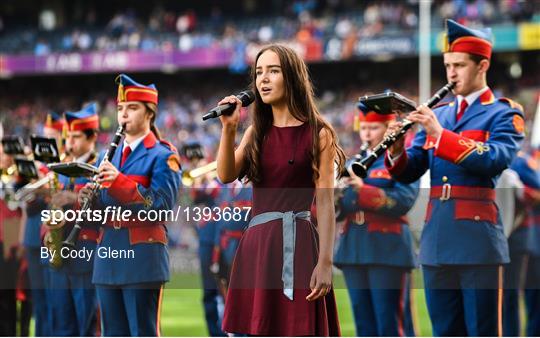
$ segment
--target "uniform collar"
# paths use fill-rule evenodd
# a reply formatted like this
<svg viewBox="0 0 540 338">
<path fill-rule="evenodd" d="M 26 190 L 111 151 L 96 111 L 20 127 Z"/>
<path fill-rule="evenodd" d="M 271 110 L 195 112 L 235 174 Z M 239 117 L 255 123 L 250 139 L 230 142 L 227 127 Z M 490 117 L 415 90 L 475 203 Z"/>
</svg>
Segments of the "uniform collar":
<svg viewBox="0 0 540 338">
<path fill-rule="evenodd" d="M 460 107 L 462 100 L 465 99 L 469 107 L 479 98 L 481 98 L 481 103 L 485 103 L 487 101 L 491 98 L 492 94 L 488 86 L 485 87 L 468 95 L 464 97 L 460 95 L 457 96 L 457 107 Z M 487 97 L 488 95 L 487 94 L 489 93 L 489 97 Z"/>
<path fill-rule="evenodd" d="M 133 141 L 129 144 L 124 140 L 123 147 L 123 149 L 127 149 L 125 148 L 130 146 L 132 153 L 142 141 L 145 147 L 146 148 L 150 148 L 155 144 L 156 140 L 156 139 L 154 135 L 151 131 L 149 133 Z"/>
<path fill-rule="evenodd" d="M 143 145 L 148 149 L 154 147 L 157 141 L 157 139 L 155 135 L 151 130 L 150 133 L 146 135 L 145 139 L 143 141 Z"/>
<path fill-rule="evenodd" d="M 83 163 L 87 163 L 91 156 L 93 152 L 93 150 L 90 150 L 90 151 L 80 156 L 81 157 L 74 158 L 73 162 Z"/>
</svg>

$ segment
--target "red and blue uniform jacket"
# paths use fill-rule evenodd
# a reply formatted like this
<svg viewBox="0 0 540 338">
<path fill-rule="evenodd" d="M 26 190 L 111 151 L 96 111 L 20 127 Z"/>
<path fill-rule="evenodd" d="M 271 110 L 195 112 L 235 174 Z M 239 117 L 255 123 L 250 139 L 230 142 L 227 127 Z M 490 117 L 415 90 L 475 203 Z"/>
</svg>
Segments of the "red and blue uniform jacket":
<svg viewBox="0 0 540 338">
<path fill-rule="evenodd" d="M 380 156 L 368 171 L 362 187 L 358 189 L 351 187 L 347 187 L 339 201 L 341 212 L 345 217 L 344 226 L 340 231 L 333 262 L 338 268 L 347 265 L 364 265 L 373 264 L 409 268 L 415 268 L 415 261 L 412 236 L 410 232 L 406 215 L 414 204 L 419 192 L 419 182 L 403 184 L 393 179 L 384 165 L 384 159 Z"/>
<path fill-rule="evenodd" d="M 202 210 L 199 215 L 202 218 L 197 223 L 197 232 L 200 244 L 213 246 L 218 232 L 218 224 L 220 221 L 219 217 L 222 213 L 217 210 L 225 199 L 225 195 L 227 191 L 226 185 L 222 184 L 217 178 L 215 178 L 202 186 L 191 190 L 193 197 L 194 206 L 203 209 L 208 207 L 212 211 L 210 217 L 204 217 Z M 193 209 L 194 211 L 199 209 Z"/>
<path fill-rule="evenodd" d="M 165 141 L 157 140 L 154 134 L 150 133 L 145 138 L 129 156 L 121 168 L 118 176 L 107 189 L 101 189 L 98 199 L 98 206 L 102 211 L 108 206 L 114 206 L 132 210 L 131 220 L 125 221 L 108 220 L 101 228 L 98 239 L 97 254 L 101 248 L 119 250 L 133 250 L 133 257 L 121 259 L 95 257 L 92 283 L 104 285 L 124 285 L 157 282 L 164 282 L 169 280 L 169 259 L 167 245 L 168 241 L 167 230 L 165 224 L 167 219 L 163 217 L 156 221 L 138 218 L 139 211 L 143 210 L 146 215 L 153 210 L 155 212 L 171 210 L 175 208 L 181 181 L 181 171 L 178 153 L 174 147 Z M 119 168 L 123 149 L 121 145 L 110 163 Z"/>
<path fill-rule="evenodd" d="M 510 252 L 523 253 L 529 253 L 531 249 L 534 249 L 533 243 L 529 242 L 530 229 L 533 223 L 533 209 L 540 201 L 540 176 L 538 170 L 538 164 L 532 157 L 525 153 L 519 152 L 517 157 L 512 163 L 510 168 L 516 172 L 524 186 L 523 196 L 521 200 L 516 201 L 516 210 L 515 214 L 519 223 L 508 239 Z"/>
<path fill-rule="evenodd" d="M 426 215 L 426 221 L 421 240 L 419 260 L 421 264 L 436 266 L 442 264 L 494 264 L 507 263 L 509 259 L 508 247 L 498 209 L 495 203 L 495 191 L 496 181 L 503 170 L 509 167 L 517 152 L 523 139 L 524 124 L 522 109 L 511 100 L 502 98 L 496 99 L 491 91 L 487 90 L 476 101 L 471 104 L 461 119 L 456 122 L 457 101 L 441 105 L 433 110 L 444 129 L 439 141 L 427 135 L 423 129 L 416 136 L 412 146 L 392 163 L 386 157 L 386 165 L 393 177 L 400 182 L 408 183 L 416 181 L 429 169 L 431 178 L 430 198 Z"/>
</svg>

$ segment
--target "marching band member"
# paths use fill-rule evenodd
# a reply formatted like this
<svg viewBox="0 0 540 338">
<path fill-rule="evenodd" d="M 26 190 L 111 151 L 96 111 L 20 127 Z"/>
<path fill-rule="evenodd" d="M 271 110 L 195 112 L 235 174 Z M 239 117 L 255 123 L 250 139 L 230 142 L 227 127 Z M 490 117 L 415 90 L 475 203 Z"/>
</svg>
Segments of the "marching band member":
<svg viewBox="0 0 540 338">
<path fill-rule="evenodd" d="M 23 244 L 25 248 L 26 256 L 28 263 L 28 270 L 31 293 L 32 307 L 35 327 L 34 332 L 36 336 L 49 336 L 53 335 L 51 324 L 52 320 L 50 316 L 50 306 L 52 305 L 47 296 L 49 291 L 49 282 L 48 260 L 41 260 L 40 254 L 40 250 L 43 244 L 41 236 L 42 232 L 41 211 L 47 208 L 47 204 L 49 200 L 40 194 L 36 194 L 36 198 L 26 203 L 26 211 L 27 217 L 24 228 L 24 235 Z M 62 146 L 62 134 L 65 127 L 65 119 L 60 115 L 53 113 L 49 113 L 44 124 L 43 131 L 46 136 L 56 139 L 58 146 Z"/>
<path fill-rule="evenodd" d="M 221 328 L 224 300 L 219 293 L 219 287 L 210 269 L 212 262 L 212 256 L 214 245 L 214 238 L 216 237 L 218 221 L 213 219 L 205 220 L 204 218 L 197 222 L 196 226 L 199 244 L 198 251 L 201 273 L 201 278 L 203 290 L 203 299 L 202 299 L 207 329 L 210 336 L 225 336 Z M 219 205 L 223 194 L 228 189 L 216 179 L 207 180 L 204 175 L 201 177 L 195 178 L 191 192 L 193 203 L 201 207 L 208 207 L 212 208 Z M 204 152 L 202 147 L 198 142 L 184 145 L 182 152 L 189 162 L 190 169 L 194 169 L 205 163 L 204 158 Z"/>
<path fill-rule="evenodd" d="M 241 238 L 243 233 L 247 228 L 249 223 L 249 211 L 252 205 L 252 188 L 249 182 L 243 183 L 237 180 L 227 186 L 227 195 L 221 205 L 221 210 L 228 208 L 233 211 L 242 210 L 237 220 L 227 221 L 223 220 L 219 222 L 217 234 L 214 245 L 214 252 L 212 260 L 213 264 L 218 264 L 220 276 L 228 280 L 230 275 L 230 270 Z"/>
<path fill-rule="evenodd" d="M 533 202 L 532 213 L 531 217 L 532 221 L 530 229 L 528 244 L 529 257 L 528 257 L 526 278 L 524 290 L 527 318 L 526 336 L 540 336 L 540 291 L 539 287 L 540 283 L 540 195 L 532 190 L 526 190 L 532 198 Z M 536 162 L 536 172 L 540 177 L 540 165 L 538 165 L 538 150 L 536 150 L 534 158 Z"/>
<path fill-rule="evenodd" d="M 350 170 L 350 177 L 344 179 L 347 186 L 338 202 L 341 208 L 341 214 L 347 218 L 340 232 L 337 249 L 333 263 L 343 271 L 353 310 L 357 336 L 404 336 L 405 295 L 409 292 L 407 280 L 410 276 L 410 272 L 415 266 L 415 261 L 412 244 L 412 238 L 407 222 L 406 215 L 415 202 L 419 189 L 419 182 L 404 184 L 394 181 L 385 167 L 383 158 L 379 157 L 367 173 L 367 178 L 363 181 Z M 382 141 L 389 122 L 395 120 L 395 114 L 382 115 L 370 110 L 364 105 L 360 105 L 360 138 L 369 145 L 367 152 Z"/>
<path fill-rule="evenodd" d="M 158 91 L 154 85 L 141 85 L 126 75 L 122 74 L 117 77 L 118 89 L 118 123 L 125 126 L 125 138 L 112 159 L 100 164 L 98 176 L 96 182 L 105 188 L 100 190 L 95 202 L 95 208 L 118 207 L 129 208 L 133 213 L 129 220 L 108 219 L 101 229 L 96 250 L 98 255 L 94 260 L 93 282 L 96 287 L 101 314 L 102 334 L 106 336 L 160 336 L 159 315 L 164 283 L 169 280 L 169 258 L 167 246 L 168 238 L 164 220 L 151 221 L 146 219 L 140 219 L 141 211 L 171 210 L 175 207 L 180 183 L 180 163 L 177 151 L 171 144 L 161 138 L 155 124 L 158 100 Z M 83 202 L 92 190 L 89 183 L 79 194 L 79 202 Z M 106 254 L 111 250 L 117 250 L 124 255 L 119 258 Z"/>
<path fill-rule="evenodd" d="M 508 240 L 510 259 L 510 263 L 505 265 L 504 278 L 503 323 L 503 335 L 511 337 L 519 336 L 521 331 L 520 326 L 519 292 L 524 284 L 523 276 L 524 278 L 523 270 L 526 266 L 527 258 L 531 252 L 528 244 L 530 229 L 532 223 L 531 215 L 533 206 L 540 201 L 540 177 L 537 172 L 538 166 L 535 160 L 529 154 L 520 151 L 517 156 L 507 171 L 503 172 L 503 175 L 513 175 L 516 182 L 517 189 L 505 186 L 497 187 L 499 193 L 510 193 L 515 200 L 513 214 L 511 218 L 512 223 Z M 501 205 L 501 210 L 505 210 L 505 205 Z M 512 184 L 509 178 L 508 185 Z"/>
<path fill-rule="evenodd" d="M 44 123 L 43 128 L 43 135 L 48 138 L 54 138 L 56 141 L 59 148 L 60 152 L 65 152 L 64 145 L 65 120 L 63 116 L 58 114 L 54 112 L 51 112 L 47 114 L 45 125 Z"/>
<path fill-rule="evenodd" d="M 6 234 L 13 229 L 21 220 L 22 214 L 20 208 L 14 208 L 10 206 L 10 200 L 9 191 L 15 188 L 19 179 L 14 169 L 14 157 L 4 152 L 4 147 L 0 147 L 1 192 L 0 199 L 0 250 L 0 271 L 3 275 L 0 279 L 0 307 L 2 311 L 0 318 L 0 335 L 5 336 L 16 336 L 16 331 L 17 319 L 16 296 L 15 290 L 16 282 L 17 265 L 16 248 L 11 248 L 13 239 Z"/>
<path fill-rule="evenodd" d="M 63 258 L 60 267 L 51 267 L 49 271 L 50 290 L 49 290 L 52 321 L 51 336 L 95 336 L 97 321 L 97 302 L 94 286 L 92 285 L 93 255 L 91 257 Z M 91 103 L 78 112 L 65 112 L 67 131 L 65 144 L 66 150 L 70 155 L 72 161 L 90 164 L 94 165 L 99 158 L 95 148 L 99 127 L 99 119 L 95 102 Z M 58 180 L 62 190 L 52 196 L 51 205 L 66 210 L 76 208 L 77 192 L 89 182 L 88 178 L 83 177 L 75 178 L 59 175 Z M 74 249 L 78 252 L 82 250 L 95 251 L 98 234 L 98 229 L 96 225 L 87 224 L 80 233 L 78 242 Z M 59 238 L 65 238 L 74 224 L 66 224 L 60 231 L 64 234 Z M 60 248 L 61 244 L 55 246 Z M 61 251 L 55 254 L 60 255 Z"/>
<path fill-rule="evenodd" d="M 416 181 L 430 168 L 431 189 L 425 226 L 421 238 L 419 259 L 423 269 L 427 305 L 433 328 L 433 334 L 437 336 L 489 336 L 502 335 L 502 307 L 503 265 L 509 262 L 508 246 L 495 202 L 495 185 L 501 172 L 509 166 L 515 156 L 523 138 L 524 123 L 523 113 L 517 104 L 506 98 L 496 99 L 487 85 L 486 75 L 489 68 L 492 47 L 490 32 L 470 29 L 451 20 L 447 20 L 447 43 L 444 55 L 444 63 L 448 81 L 455 84 L 454 93 L 457 97 L 453 102 L 442 104 L 433 110 L 421 105 L 407 117 L 410 121 L 421 124 L 424 128 L 416 136 L 412 146 L 405 151 L 402 138 L 388 150 L 386 164 L 392 176 L 399 182 L 408 183 Z M 392 123 L 388 129 L 387 133 L 396 132 L 401 127 L 401 123 Z"/>
<path fill-rule="evenodd" d="M 253 183 L 253 200 L 252 219 L 240 242 L 233 265 L 226 301 L 223 328 L 226 332 L 239 334 L 292 336 L 309 335 L 339 335 L 340 331 L 332 286 L 332 260 L 335 223 L 333 198 L 334 174 L 334 161 L 343 169 L 344 155 L 337 143 L 337 137 L 331 126 L 323 119 L 314 103 L 313 90 L 306 65 L 296 52 L 282 45 L 270 45 L 258 52 L 252 71 L 252 87 L 255 92 L 253 123 L 246 131 L 238 148 L 234 149 L 236 132 L 239 121 L 241 102 L 236 96 L 225 97 L 219 104 L 237 104 L 232 116 L 219 116 L 223 125 L 217 160 L 219 179 L 227 184 L 244 175 Z M 311 223 L 310 207 L 316 195 L 318 228 Z"/>
<path fill-rule="evenodd" d="M 26 222 L 26 214 L 24 210 L 24 206 L 16 197 L 21 188 L 31 181 L 30 175 L 36 174 L 36 169 L 33 161 L 17 163 L 17 156 L 25 157 L 27 149 L 19 149 L 24 147 L 17 138 L 3 137 L 0 165 L 2 173 L 0 200 L 0 227 L 2 231 L 3 251 L 3 263 L 0 267 L 2 276 L 0 284 L 0 306 L 2 313 L 0 320 L 0 335 L 14 336 L 18 331 L 22 335 L 28 335 L 32 310 L 28 295 L 28 276 L 27 271 L 28 265 L 22 244 L 24 239 L 24 226 Z M 24 151 L 19 154 L 19 150 Z"/>
</svg>

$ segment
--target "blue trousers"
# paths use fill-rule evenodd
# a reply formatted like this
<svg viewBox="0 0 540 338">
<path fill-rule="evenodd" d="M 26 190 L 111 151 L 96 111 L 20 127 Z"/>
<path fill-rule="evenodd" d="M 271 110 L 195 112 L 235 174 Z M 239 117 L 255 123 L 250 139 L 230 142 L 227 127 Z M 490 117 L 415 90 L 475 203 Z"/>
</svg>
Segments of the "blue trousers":
<svg viewBox="0 0 540 338">
<path fill-rule="evenodd" d="M 91 273 L 81 274 L 69 274 L 64 269 L 56 270 L 49 268 L 49 278 L 50 286 L 48 294 L 51 314 L 51 336 L 95 336 L 96 332 L 97 318 L 97 301 L 94 287 L 91 282 L 92 277 Z"/>
<path fill-rule="evenodd" d="M 519 312 L 519 295 L 520 289 L 523 285 L 521 280 L 522 270 L 524 265 L 524 261 L 526 257 L 525 253 L 511 251 L 510 256 L 511 262 L 504 267 L 504 286 L 503 309 L 503 336 L 512 337 L 520 336 L 520 328 L 521 326 Z"/>
<path fill-rule="evenodd" d="M 429 266 L 423 265 L 423 269 L 426 299 L 428 311 L 431 319 L 434 336 L 497 336 L 503 333 L 498 331 L 502 324 L 499 320 L 498 310 L 502 301 L 499 290 L 502 286 L 503 270 L 502 266 L 494 265 L 461 265 Z"/>
<path fill-rule="evenodd" d="M 40 248 L 26 248 L 26 255 L 28 263 L 28 272 L 31 294 L 32 311 L 35 324 L 35 336 L 51 336 L 52 332 L 50 330 L 50 320 L 48 312 L 49 305 L 46 295 L 47 292 L 45 280 L 47 277 L 46 273 L 47 267 L 41 264 L 40 257 Z"/>
<path fill-rule="evenodd" d="M 205 318 L 209 335 L 212 336 L 225 336 L 225 333 L 221 329 L 222 315 L 219 310 L 218 305 L 220 301 L 222 302 L 220 294 L 219 296 L 218 286 L 214 277 L 210 271 L 210 267 L 212 263 L 213 244 L 211 244 L 200 242 L 199 249 L 200 266 L 203 285 L 203 303 L 205 314 Z"/>
<path fill-rule="evenodd" d="M 405 336 L 410 337 L 416 337 L 417 335 L 415 328 L 415 323 L 413 318 L 413 314 L 415 310 L 415 303 L 412 294 L 414 290 L 414 286 L 412 280 L 412 276 L 409 272 L 406 276 L 406 282 L 404 290 L 404 311 L 403 324 Z"/>
<path fill-rule="evenodd" d="M 356 332 L 358 336 L 405 336 L 405 331 L 403 326 L 405 309 L 404 304 L 406 277 L 408 269 L 395 267 L 376 265 L 354 265 L 342 267 L 351 302 L 355 322 Z"/>
<path fill-rule="evenodd" d="M 101 331 L 103 336 L 160 336 L 159 314 L 163 289 L 163 285 L 160 282 L 147 285 L 133 285 L 118 287 L 112 286 L 96 285 L 97 295 L 101 313 Z"/>
<path fill-rule="evenodd" d="M 540 336 L 540 257 L 536 256 L 530 255 L 528 261 L 528 265 L 525 289 L 525 301 L 528 321 L 526 330 L 527 336 Z"/>
</svg>

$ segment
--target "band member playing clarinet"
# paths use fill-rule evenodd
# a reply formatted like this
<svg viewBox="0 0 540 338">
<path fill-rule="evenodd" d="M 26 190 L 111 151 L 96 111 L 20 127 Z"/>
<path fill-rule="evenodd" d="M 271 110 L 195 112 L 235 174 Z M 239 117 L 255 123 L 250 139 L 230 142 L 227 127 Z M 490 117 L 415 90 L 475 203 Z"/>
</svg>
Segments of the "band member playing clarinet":
<svg viewBox="0 0 540 338">
<path fill-rule="evenodd" d="M 431 189 L 425 225 L 421 239 L 419 259 L 423 269 L 427 305 L 435 336 L 502 336 L 502 291 L 503 264 L 509 263 L 509 252 L 498 209 L 495 204 L 495 186 L 499 175 L 512 162 L 523 139 L 524 121 L 520 106 L 509 99 L 495 97 L 487 85 L 486 75 L 489 68 L 492 48 L 491 31 L 470 29 L 447 19 L 447 41 L 444 57 L 447 80 L 455 84 L 453 92 L 458 97 L 452 102 L 442 104 L 432 110 L 422 105 L 407 117 L 410 121 L 421 124 L 423 128 L 416 136 L 412 146 L 405 151 L 402 138 L 387 151 L 386 164 L 393 177 L 399 182 L 408 183 L 416 181 L 429 169 L 431 176 Z M 393 123 L 387 132 L 397 132 L 401 123 Z"/>
<path fill-rule="evenodd" d="M 158 92 L 154 85 L 142 85 L 122 73 L 117 79 L 118 86 L 118 123 L 125 126 L 125 139 L 109 162 L 105 161 L 100 165 L 97 183 L 103 187 L 97 195 L 93 208 L 103 209 L 109 206 L 120 206 L 133 212 L 129 220 L 107 220 L 101 229 L 94 264 L 93 282 L 96 287 L 101 314 L 102 334 L 106 336 L 160 336 L 159 315 L 164 283 L 169 280 L 169 258 L 167 248 L 168 238 L 164 220 L 150 221 L 139 216 L 147 214 L 151 211 L 170 210 L 175 206 L 180 183 L 180 166 L 179 157 L 174 147 L 162 139 L 154 124 L 157 112 Z M 128 253 L 118 258 L 106 254 L 111 250 L 123 250 Z M 79 196 L 80 203 L 91 192 L 91 185 L 87 185 Z"/>
<path fill-rule="evenodd" d="M 235 96 L 226 97 L 218 104 L 237 103 L 233 115 L 220 117 L 223 126 L 217 161 L 218 176 L 222 182 L 229 183 L 244 175 L 253 183 L 253 217 L 240 242 L 232 268 L 229 288 L 226 300 L 223 328 L 225 332 L 255 335 L 301 336 L 310 335 L 321 336 L 340 334 L 332 285 L 332 262 L 335 223 L 333 198 L 334 176 L 334 162 L 343 169 L 344 155 L 337 143 L 337 137 L 332 127 L 323 119 L 314 103 L 313 91 L 306 64 L 292 49 L 281 45 L 271 45 L 258 52 L 252 70 L 252 87 L 256 94 L 252 124 L 247 130 L 238 148 L 234 150 L 235 136 L 239 121 L 241 101 Z M 318 228 L 312 224 L 310 210 L 316 195 Z"/>
<path fill-rule="evenodd" d="M 96 334 L 97 313 L 97 304 L 94 286 L 92 284 L 93 259 L 81 258 L 63 258 L 61 266 L 49 269 L 49 299 L 51 314 L 53 319 L 50 323 L 52 336 L 91 336 Z M 95 149 L 95 144 L 99 127 L 99 120 L 95 103 L 91 103 L 78 112 L 66 112 L 65 117 L 67 128 L 66 149 L 71 155 L 73 161 L 93 164 L 97 163 L 98 155 Z M 59 175 L 58 180 L 62 189 L 52 196 L 51 205 L 65 210 L 76 208 L 77 193 L 89 180 L 83 177 L 75 178 Z M 95 250 L 98 233 L 97 226 L 88 224 L 80 233 L 78 243 L 74 250 Z M 49 231 L 59 231 L 66 236 L 72 226 L 67 223 L 63 228 Z M 60 236 L 56 247 L 61 249 L 61 240 L 66 237 Z M 59 256 L 62 252 L 57 252 L 55 256 Z M 66 320 L 71 317 L 75 320 Z"/>
<path fill-rule="evenodd" d="M 333 263 L 343 271 L 353 310 L 357 336 L 404 336 L 404 317 L 407 311 L 404 307 L 407 281 L 411 269 L 415 267 L 415 261 L 412 245 L 412 237 L 407 222 L 406 215 L 414 203 L 418 194 L 418 182 L 405 184 L 394 181 L 385 167 L 383 157 L 379 157 L 367 173 L 365 181 L 358 177 L 349 169 L 350 177 L 342 178 L 347 186 L 338 202 L 342 214 L 346 219 L 339 233 L 338 246 Z M 368 146 L 367 153 L 382 140 L 388 124 L 396 118 L 395 114 L 380 114 L 367 108 L 363 105 L 359 105 L 360 137 Z"/>
</svg>

